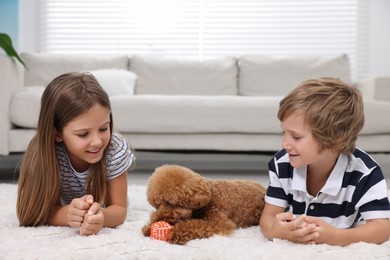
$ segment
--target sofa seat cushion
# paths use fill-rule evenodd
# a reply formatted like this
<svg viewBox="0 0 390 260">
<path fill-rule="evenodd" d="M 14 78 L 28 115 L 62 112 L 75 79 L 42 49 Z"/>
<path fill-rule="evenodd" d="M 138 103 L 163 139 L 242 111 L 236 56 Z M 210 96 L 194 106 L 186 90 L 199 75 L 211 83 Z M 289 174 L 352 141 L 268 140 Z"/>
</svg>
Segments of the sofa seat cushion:
<svg viewBox="0 0 390 260">
<path fill-rule="evenodd" d="M 142 95 L 111 96 L 111 104 L 114 117 L 114 126 L 116 130 L 125 133 L 231 133 L 251 133 L 278 134 L 282 132 L 277 116 L 279 102 L 282 97 L 218 96 L 196 96 Z M 26 128 L 36 128 L 39 115 L 41 96 L 45 87 L 27 87 L 12 97 L 10 107 L 10 120 L 15 126 Z M 361 134 L 365 135 L 384 134 L 390 134 L 390 121 L 386 120 L 390 106 L 390 102 L 378 101 L 365 99 L 365 124 Z M 378 120 L 381 120 L 381 124 L 377 124 Z"/>
<path fill-rule="evenodd" d="M 138 77 L 135 90 L 135 94 L 192 95 L 237 95 L 237 72 L 236 59 L 232 57 L 213 58 L 201 60 L 195 59 L 171 58 L 148 55 L 133 55 L 130 60 L 130 70 L 136 73 Z"/>
<path fill-rule="evenodd" d="M 46 86 L 51 80 L 60 75 L 68 72 L 81 71 L 86 71 L 111 68 L 112 69 L 119 69 L 126 70 L 128 69 L 129 57 L 126 55 L 92 55 L 85 54 L 81 55 L 75 54 L 60 54 L 28 53 L 22 53 L 21 56 L 28 68 L 25 72 L 24 82 L 24 86 Z"/>
<path fill-rule="evenodd" d="M 114 117 L 114 128 L 121 132 L 162 133 L 256 133 L 260 132 L 269 133 L 277 133 L 281 131 L 276 115 L 280 97 L 264 97 L 210 96 L 178 96 L 156 95 L 125 95 L 111 97 L 111 104 Z M 19 127 L 30 128 L 37 128 L 40 106 L 40 100 L 44 87 L 28 87 L 13 96 L 10 109 L 10 118 L 12 123 Z"/>
<path fill-rule="evenodd" d="M 239 71 L 239 94 L 253 96 L 285 96 L 291 90 L 303 81 L 311 78 L 322 77 L 336 77 L 348 82 L 350 81 L 350 75 L 349 60 L 347 55 L 323 56 L 288 56 L 282 57 L 262 55 L 246 55 L 240 57 L 238 61 Z"/>
<path fill-rule="evenodd" d="M 115 129 L 121 132 L 148 133 L 276 133 L 281 133 L 280 125 L 276 116 L 280 97 L 249 97 L 227 96 L 187 96 L 183 95 L 179 96 L 157 95 L 137 95 L 125 97 L 113 97 L 111 100 L 112 109 L 114 117 L 114 125 Z"/>
</svg>

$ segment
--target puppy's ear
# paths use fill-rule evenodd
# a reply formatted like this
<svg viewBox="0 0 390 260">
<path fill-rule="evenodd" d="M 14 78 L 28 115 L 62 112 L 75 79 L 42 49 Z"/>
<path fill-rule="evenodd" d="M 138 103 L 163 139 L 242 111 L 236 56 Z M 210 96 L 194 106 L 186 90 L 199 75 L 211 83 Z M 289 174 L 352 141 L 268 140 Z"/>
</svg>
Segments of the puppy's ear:
<svg viewBox="0 0 390 260">
<path fill-rule="evenodd" d="M 192 195 L 189 198 L 189 206 L 194 209 L 203 208 L 201 207 L 207 206 L 211 199 L 211 187 L 208 182 L 203 180 L 201 183 L 193 185 L 191 188 L 192 192 L 191 191 Z"/>
</svg>

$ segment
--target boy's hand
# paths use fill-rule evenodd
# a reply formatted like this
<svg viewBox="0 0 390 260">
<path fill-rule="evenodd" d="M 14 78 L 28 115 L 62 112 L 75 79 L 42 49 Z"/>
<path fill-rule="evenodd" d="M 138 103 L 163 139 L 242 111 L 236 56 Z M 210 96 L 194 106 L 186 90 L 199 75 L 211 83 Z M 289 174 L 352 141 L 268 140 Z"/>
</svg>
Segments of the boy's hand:
<svg viewBox="0 0 390 260">
<path fill-rule="evenodd" d="M 296 243 L 313 244 L 315 243 L 315 239 L 319 238 L 319 233 L 315 231 L 316 225 L 312 223 L 305 222 L 306 216 L 301 216 L 297 218 L 290 212 L 284 212 L 276 215 L 272 230 L 273 228 L 274 237 L 288 240 Z"/>
<path fill-rule="evenodd" d="M 83 197 L 79 198 L 73 199 L 70 205 L 69 205 L 67 217 L 68 225 L 71 227 L 80 227 L 84 221 L 84 217 L 87 213 L 91 206 L 93 202 L 93 198 L 92 195 L 84 195 Z"/>
<path fill-rule="evenodd" d="M 318 218 L 314 217 L 306 217 L 305 220 L 309 225 L 316 225 L 315 232 L 319 234 L 319 236 L 314 239 L 315 243 L 318 244 L 322 243 L 335 244 L 337 243 L 333 243 L 333 239 L 337 239 L 337 235 L 335 235 L 338 229 L 334 227 L 326 222 Z"/>
<path fill-rule="evenodd" d="M 96 234 L 102 229 L 104 222 L 104 216 L 102 210 L 101 212 L 101 207 L 99 203 L 96 202 L 92 204 L 87 213 L 85 214 L 83 223 L 81 224 L 79 232 L 80 232 L 80 235 L 89 235 Z"/>
</svg>

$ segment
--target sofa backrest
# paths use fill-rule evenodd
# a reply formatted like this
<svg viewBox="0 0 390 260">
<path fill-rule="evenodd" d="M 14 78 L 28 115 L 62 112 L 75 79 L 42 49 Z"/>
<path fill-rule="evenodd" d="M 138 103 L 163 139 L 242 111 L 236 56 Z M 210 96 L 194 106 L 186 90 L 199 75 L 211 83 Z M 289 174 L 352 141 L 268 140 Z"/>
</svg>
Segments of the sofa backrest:
<svg viewBox="0 0 390 260">
<path fill-rule="evenodd" d="M 239 70 L 239 95 L 254 96 L 285 96 L 291 90 L 303 81 L 311 78 L 322 77 L 337 77 L 346 82 L 350 82 L 350 69 L 349 60 L 347 55 L 324 56 L 299 56 L 281 57 L 261 55 L 248 55 L 240 57 L 238 62 Z"/>
<path fill-rule="evenodd" d="M 246 55 L 238 57 L 231 57 L 227 56 L 215 58 L 199 59 L 165 57 L 154 55 L 134 55 L 130 57 L 126 55 L 96 55 L 25 53 L 21 55 L 29 70 L 25 70 L 24 81 L 24 86 L 45 86 L 55 77 L 67 72 L 84 70 L 98 72 L 99 70 L 110 69 L 113 78 L 117 77 L 115 70 L 129 70 L 136 74 L 134 94 L 195 95 L 230 95 L 259 96 L 284 96 L 292 89 L 306 79 L 318 77 L 337 77 L 347 82 L 350 82 L 350 71 L 348 55 L 339 55 L 327 56 L 323 55 L 279 57 L 268 55 Z M 113 82 L 109 85 L 118 85 Z M 103 83 L 110 80 L 102 80 Z"/>
<path fill-rule="evenodd" d="M 24 81 L 24 86 L 47 86 L 48 83 L 56 77 L 64 73 L 78 71 L 86 70 L 86 71 L 102 69 L 119 69 L 128 70 L 129 57 L 126 55 L 98 55 L 58 54 L 28 53 L 22 53 L 21 56 L 28 68 L 25 72 Z"/>
<path fill-rule="evenodd" d="M 135 94 L 155 94 L 178 95 L 237 95 L 237 70 L 236 59 L 233 57 L 227 57 L 204 59 L 176 58 L 147 55 L 133 55 L 130 60 L 130 70 L 137 75 L 137 80 L 135 88 Z"/>
</svg>

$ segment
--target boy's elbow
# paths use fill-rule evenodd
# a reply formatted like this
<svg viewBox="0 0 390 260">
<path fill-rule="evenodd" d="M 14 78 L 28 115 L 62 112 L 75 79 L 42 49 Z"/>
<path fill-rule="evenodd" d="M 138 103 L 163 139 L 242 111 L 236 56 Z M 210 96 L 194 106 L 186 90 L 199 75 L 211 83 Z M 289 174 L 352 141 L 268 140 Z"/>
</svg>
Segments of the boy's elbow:
<svg viewBox="0 0 390 260">
<path fill-rule="evenodd" d="M 370 232 L 365 234 L 369 234 L 370 235 L 361 241 L 365 242 L 373 243 L 377 244 L 381 244 L 390 240 L 390 220 L 388 219 L 378 219 L 376 220 L 368 220 L 366 225 L 371 225 L 369 226 L 373 227 Z"/>
<path fill-rule="evenodd" d="M 269 225 L 269 221 L 267 221 L 267 217 L 263 214 L 260 219 L 259 222 L 260 231 L 261 231 L 264 236 L 270 240 L 274 239 L 270 233 L 270 231 L 271 229 Z"/>
<path fill-rule="evenodd" d="M 383 235 L 381 239 L 378 244 L 381 244 L 389 240 L 390 238 L 390 219 L 386 219 L 382 221 L 384 222 L 383 226 L 383 231 L 384 229 Z"/>
</svg>

